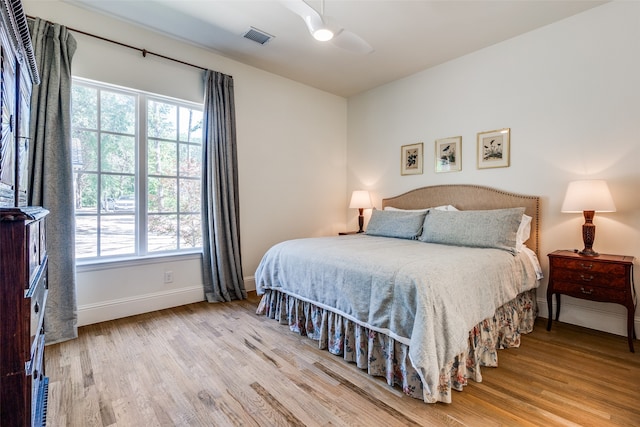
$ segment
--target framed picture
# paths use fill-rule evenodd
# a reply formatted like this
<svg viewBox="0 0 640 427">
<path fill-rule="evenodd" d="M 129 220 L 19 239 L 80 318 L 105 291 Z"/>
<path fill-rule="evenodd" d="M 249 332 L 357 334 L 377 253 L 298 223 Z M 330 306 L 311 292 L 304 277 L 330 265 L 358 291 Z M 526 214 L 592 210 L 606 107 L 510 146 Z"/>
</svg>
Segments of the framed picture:
<svg viewBox="0 0 640 427">
<path fill-rule="evenodd" d="M 435 140 L 435 173 L 459 171 L 461 170 L 461 143 L 462 139 L 461 135 L 456 137 L 452 137 Z"/>
<path fill-rule="evenodd" d="M 478 146 L 477 151 L 477 165 L 478 169 L 491 168 L 508 167 L 510 160 L 510 128 L 477 133 L 477 142 Z"/>
<path fill-rule="evenodd" d="M 405 145 L 401 147 L 401 175 L 406 175 L 423 174 L 423 142 L 410 145 Z"/>
</svg>

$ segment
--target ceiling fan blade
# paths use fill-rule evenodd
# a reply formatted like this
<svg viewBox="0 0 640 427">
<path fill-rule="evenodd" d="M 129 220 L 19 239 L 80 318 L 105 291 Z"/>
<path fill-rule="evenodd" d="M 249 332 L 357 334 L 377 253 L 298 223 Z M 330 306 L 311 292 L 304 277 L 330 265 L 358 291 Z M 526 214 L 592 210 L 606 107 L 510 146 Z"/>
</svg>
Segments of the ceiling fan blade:
<svg viewBox="0 0 640 427">
<path fill-rule="evenodd" d="M 331 42 L 336 46 L 341 48 L 355 53 L 366 54 L 372 53 L 374 50 L 372 46 L 370 45 L 363 39 L 354 33 L 346 30 L 342 30 L 342 31 L 335 35 Z"/>
<path fill-rule="evenodd" d="M 280 0 L 286 7 L 303 19 L 310 33 L 315 37 L 323 41 L 328 40 L 316 37 L 316 31 L 323 29 L 329 29 L 333 34 L 333 38 L 329 39 L 335 46 L 355 53 L 366 54 L 373 52 L 374 50 L 366 41 L 354 33 L 343 29 L 336 25 L 331 24 L 327 25 L 326 18 L 309 5 L 303 0 Z"/>
<path fill-rule="evenodd" d="M 302 0 L 290 0 L 286 1 L 281 1 L 285 6 L 293 12 L 301 17 L 307 26 L 308 30 L 312 34 L 319 29 L 324 27 L 324 22 L 321 15 L 317 11 Z"/>
</svg>

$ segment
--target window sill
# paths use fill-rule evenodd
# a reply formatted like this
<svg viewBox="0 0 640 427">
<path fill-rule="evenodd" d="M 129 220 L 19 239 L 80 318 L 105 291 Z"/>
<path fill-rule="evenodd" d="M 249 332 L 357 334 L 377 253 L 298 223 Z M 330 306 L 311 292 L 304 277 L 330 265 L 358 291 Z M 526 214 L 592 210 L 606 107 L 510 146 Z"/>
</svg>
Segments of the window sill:
<svg viewBox="0 0 640 427">
<path fill-rule="evenodd" d="M 196 251 L 156 255 L 151 255 L 143 257 L 114 258 L 108 259 L 99 259 L 87 261 L 80 261 L 76 260 L 76 272 L 86 272 L 136 266 L 163 263 L 174 261 L 180 261 L 196 259 L 200 260 L 202 257 L 201 249 Z"/>
</svg>

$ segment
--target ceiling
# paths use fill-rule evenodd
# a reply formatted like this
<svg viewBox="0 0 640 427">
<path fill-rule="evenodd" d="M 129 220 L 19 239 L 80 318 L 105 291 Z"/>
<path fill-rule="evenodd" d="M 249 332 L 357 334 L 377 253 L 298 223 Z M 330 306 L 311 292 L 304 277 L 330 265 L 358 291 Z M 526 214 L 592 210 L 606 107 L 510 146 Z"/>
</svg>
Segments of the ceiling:
<svg viewBox="0 0 640 427">
<path fill-rule="evenodd" d="M 278 0 L 63 0 L 70 3 L 118 18 L 213 51 L 232 59 L 300 82 L 340 96 L 347 97 L 434 66 L 600 5 L 606 2 L 590 0 L 511 0 L 507 1 L 485 0 L 325 0 L 324 15 L 365 40 L 375 49 L 369 54 L 352 53 L 325 42 L 319 42 L 312 38 L 303 20 Z M 251 26 L 275 37 L 263 45 L 242 36 Z M 309 5 L 321 11 L 321 0 L 307 0 Z"/>
</svg>

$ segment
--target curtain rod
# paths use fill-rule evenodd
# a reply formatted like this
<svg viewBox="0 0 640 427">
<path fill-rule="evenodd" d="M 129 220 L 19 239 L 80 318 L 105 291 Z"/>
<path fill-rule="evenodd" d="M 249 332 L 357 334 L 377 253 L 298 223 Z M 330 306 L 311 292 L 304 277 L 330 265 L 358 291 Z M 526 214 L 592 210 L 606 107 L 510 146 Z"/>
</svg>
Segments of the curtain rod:
<svg viewBox="0 0 640 427">
<path fill-rule="evenodd" d="M 67 30 L 71 31 L 95 38 L 124 47 L 138 51 L 142 53 L 142 56 L 146 58 L 147 55 L 153 55 L 163 59 L 175 62 L 205 71 L 209 69 L 196 65 L 177 59 L 153 52 L 127 44 L 110 39 L 80 30 L 65 26 Z M 26 16 L 30 19 L 34 19 L 36 18 L 28 15 Z"/>
</svg>

